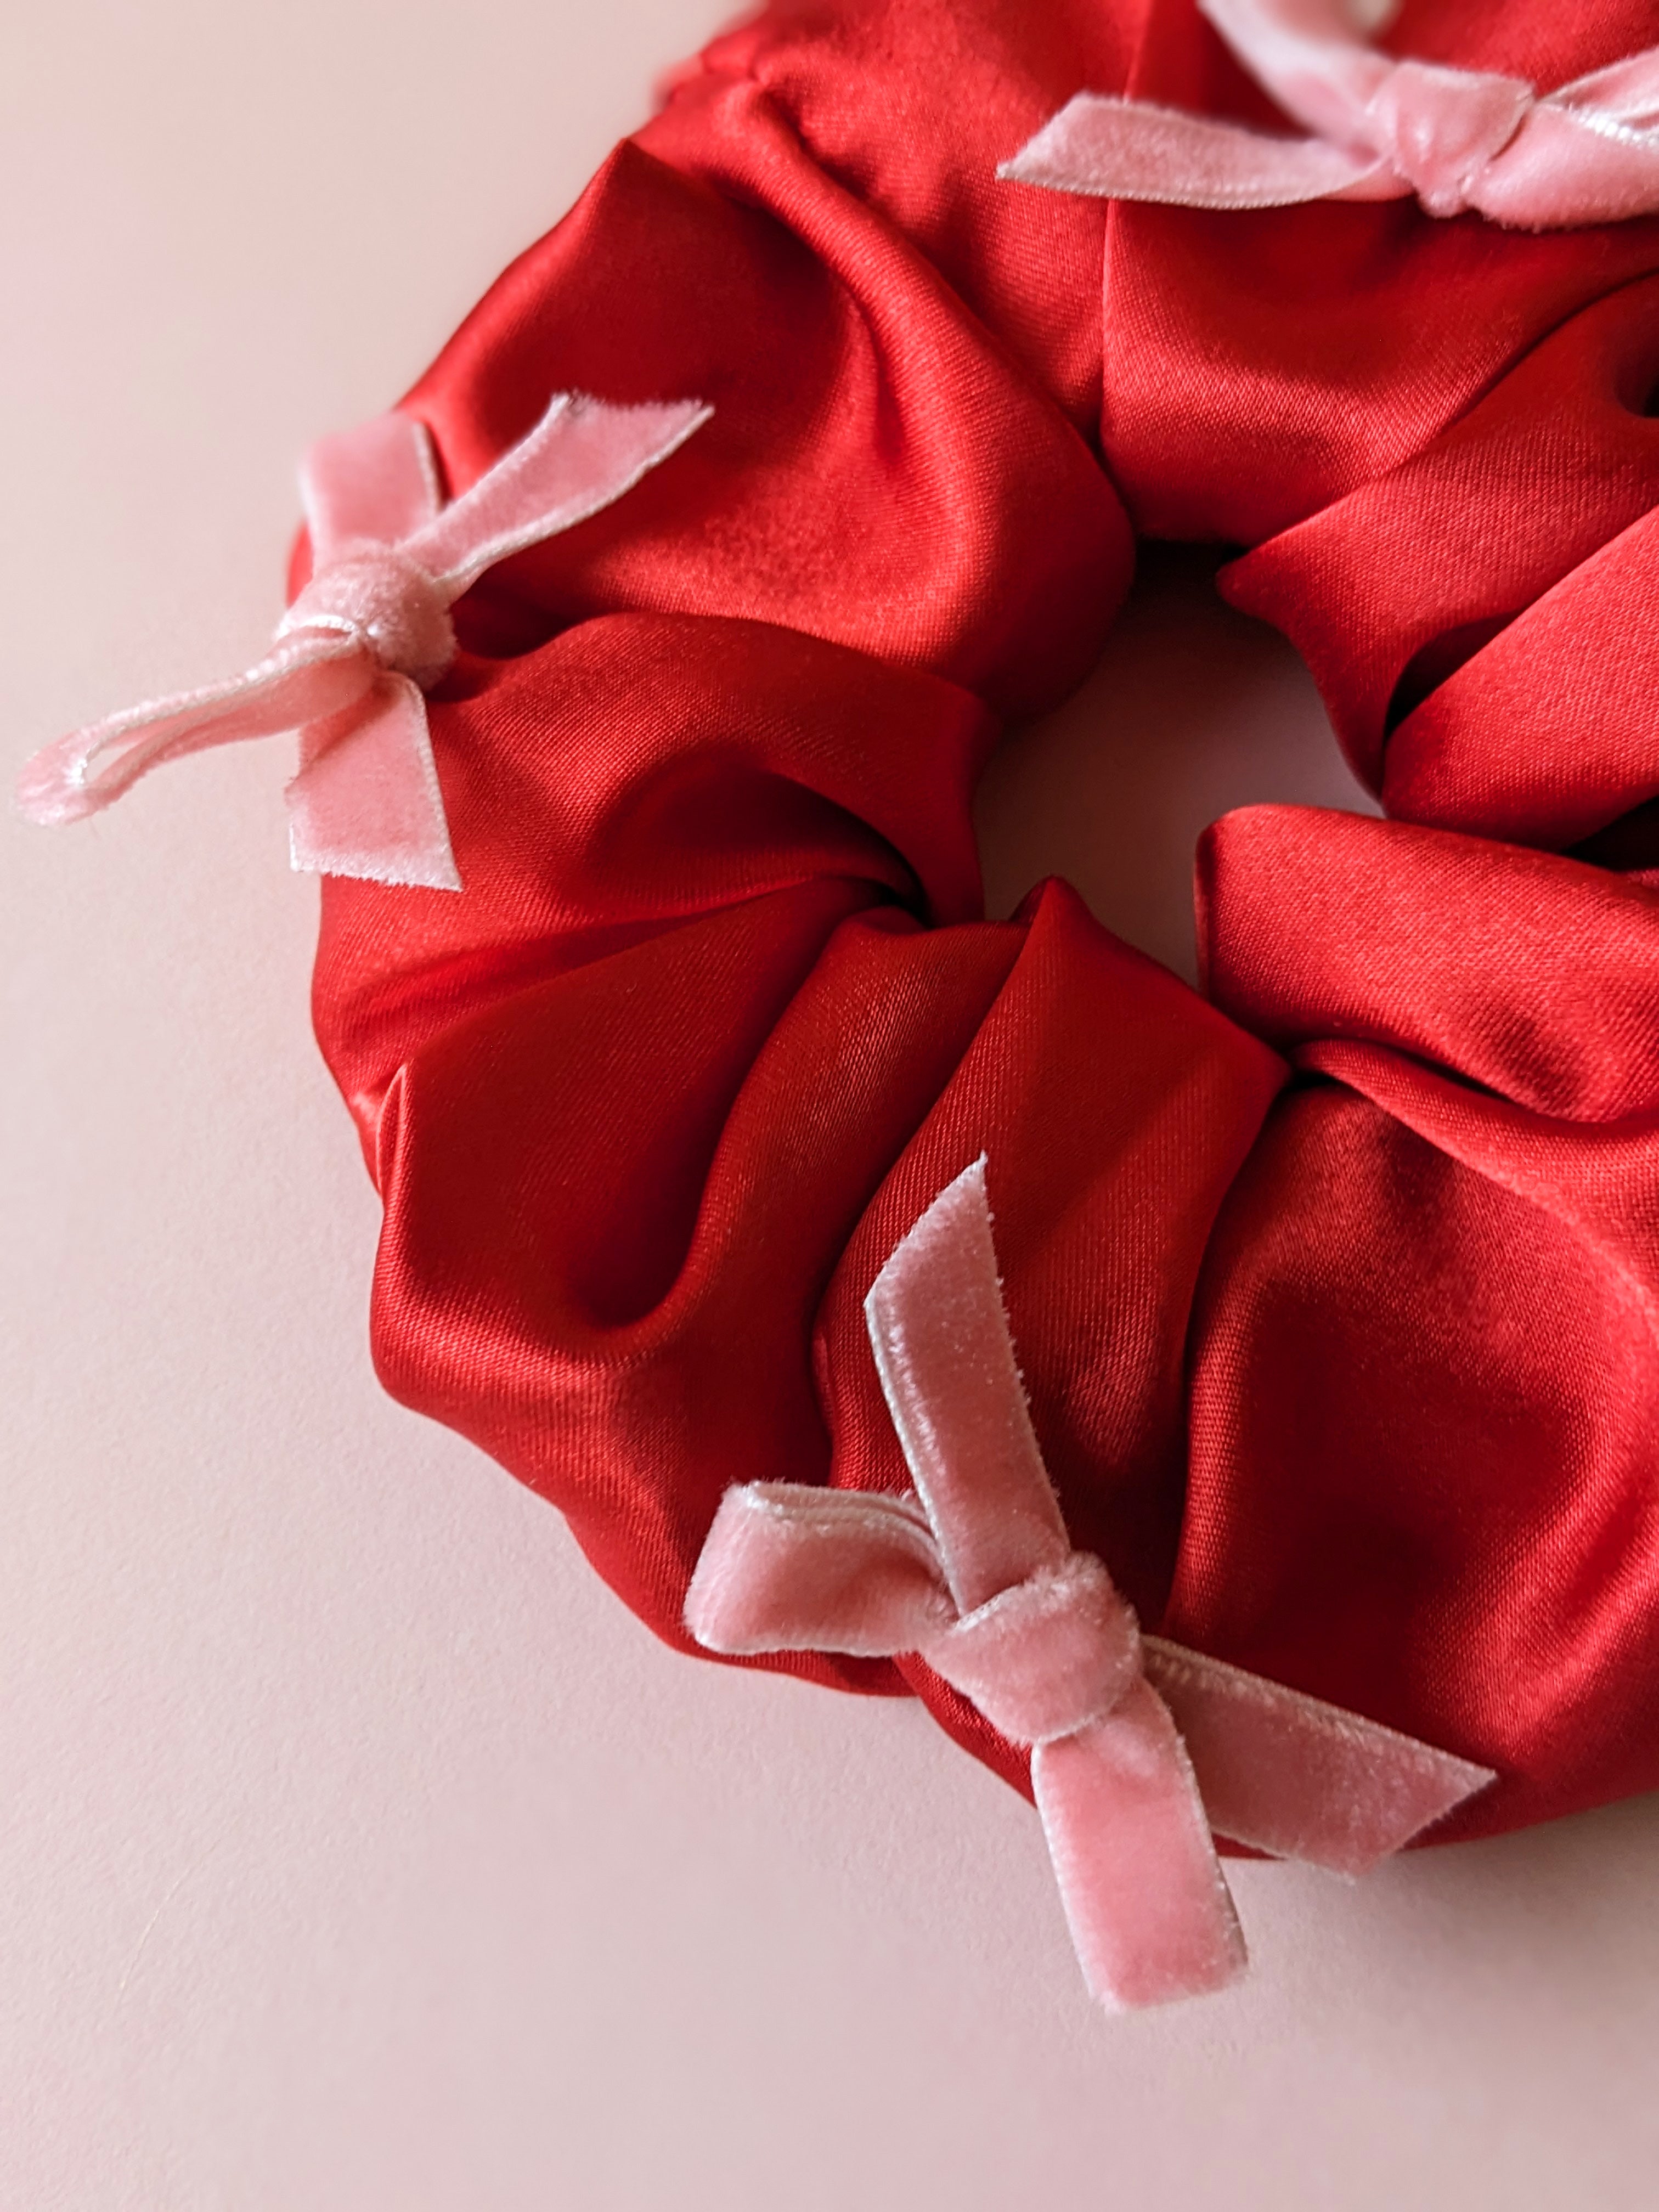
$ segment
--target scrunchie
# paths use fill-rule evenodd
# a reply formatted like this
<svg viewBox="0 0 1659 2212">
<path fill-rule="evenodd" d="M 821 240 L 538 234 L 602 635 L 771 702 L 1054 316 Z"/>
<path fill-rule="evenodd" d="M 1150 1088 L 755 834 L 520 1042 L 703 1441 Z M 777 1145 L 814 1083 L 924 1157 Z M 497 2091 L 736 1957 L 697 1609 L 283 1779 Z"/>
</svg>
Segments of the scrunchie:
<svg viewBox="0 0 1659 2212">
<path fill-rule="evenodd" d="M 1530 233 L 1391 198 L 1232 211 L 1109 201 L 996 176 L 1079 90 L 1283 132 L 1285 117 L 1188 0 L 833 0 L 779 7 L 716 41 L 553 232 L 503 276 L 398 410 L 432 444 L 444 501 L 488 479 L 566 392 L 619 409 L 712 409 L 608 505 L 502 558 L 447 608 L 454 653 L 423 682 L 423 713 L 457 879 L 326 878 L 314 1019 L 385 1205 L 371 1322 L 378 1372 L 395 1396 L 466 1434 L 563 1511 L 595 1568 L 659 1636 L 690 1652 L 687 1594 L 727 1492 L 780 1484 L 908 1500 L 915 1476 L 873 1359 L 863 1305 L 890 1255 L 982 1154 L 1006 1326 L 1064 1534 L 1146 1632 L 1495 1774 L 1430 1832 L 1491 1835 L 1659 1784 L 1659 666 L 1646 646 L 1659 586 L 1659 224 L 1648 218 Z M 1041 885 L 1010 923 L 985 920 L 968 802 L 1001 729 L 1057 703 L 1091 667 L 1130 579 L 1137 537 L 1228 543 L 1224 595 L 1292 638 L 1386 821 L 1280 805 L 1227 816 L 1200 849 L 1200 992 L 1111 936 L 1063 882 Z M 1645 8 L 1409 0 L 1384 40 L 1392 56 L 1553 88 L 1612 67 L 1650 40 Z M 1028 1791 L 1030 1750 L 928 1657 L 879 1642 L 741 1656 L 850 1691 L 917 1694 L 960 1743 Z M 1100 1676 L 1115 1613 L 1079 1569 Z M 934 1567 L 931 1654 L 955 1618 Z M 1108 1710 L 1097 1688 L 1063 1711 L 1068 1729 Z M 900 1547 L 938 1540 L 912 1504 Z"/>
</svg>

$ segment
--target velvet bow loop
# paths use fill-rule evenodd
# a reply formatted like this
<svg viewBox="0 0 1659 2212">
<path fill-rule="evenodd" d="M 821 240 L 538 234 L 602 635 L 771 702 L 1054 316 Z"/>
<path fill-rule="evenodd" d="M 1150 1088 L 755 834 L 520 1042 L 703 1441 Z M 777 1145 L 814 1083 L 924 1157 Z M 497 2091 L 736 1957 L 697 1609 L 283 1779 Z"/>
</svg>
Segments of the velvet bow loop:
<svg viewBox="0 0 1659 2212">
<path fill-rule="evenodd" d="M 856 1656 L 884 1657 L 921 1648 L 950 1628 L 956 1617 L 933 1534 L 916 1498 L 775 1484 L 733 1486 L 722 1498 L 685 1601 L 684 1615 L 689 1631 L 705 1648 L 735 1657 L 787 1650 L 829 1650 Z"/>
<path fill-rule="evenodd" d="M 489 566 L 570 527 L 615 501 L 706 422 L 711 410 L 696 401 L 618 407 L 569 392 L 556 395 L 536 428 L 456 501 L 443 504 L 427 430 L 411 417 L 392 413 L 313 447 L 301 471 L 313 572 L 278 626 L 270 655 L 229 682 L 148 702 L 57 741 L 27 763 L 17 786 L 20 811 L 40 824 L 61 824 L 101 811 L 161 762 L 208 747 L 300 729 L 301 770 L 289 788 L 291 857 L 295 868 L 404 885 L 460 890 L 422 696 L 449 670 L 458 647 L 449 610 Z"/>
<path fill-rule="evenodd" d="M 1245 69 L 1312 137 L 1282 137 L 1146 101 L 1080 93 L 997 173 L 1006 179 L 1076 193 L 1212 209 L 1270 208 L 1323 198 L 1388 199 L 1414 195 L 1427 214 L 1443 218 L 1472 210 L 1501 224 L 1538 230 L 1618 221 L 1659 210 L 1659 47 L 1540 95 L 1524 78 L 1386 56 L 1366 42 L 1397 10 L 1384 0 L 1199 0 L 1199 5 Z"/>
<path fill-rule="evenodd" d="M 1142 2005 L 1221 1988 L 1243 1970 L 1245 1950 L 1212 1839 L 1212 1825 L 1238 1839 L 1352 1871 L 1387 1853 L 1492 1778 L 1489 1771 L 1200 1654 L 1142 1636 L 1101 1560 L 1073 1548 L 1033 1431 L 1002 1306 L 981 1158 L 943 1191 L 894 1251 L 865 1302 L 872 1350 L 917 1492 L 899 1497 L 776 1483 L 732 1487 L 721 1500 L 688 1591 L 684 1619 L 696 1640 L 722 1655 L 817 1649 L 873 1657 L 915 1651 L 1012 1742 L 1031 1747 L 1031 1779 L 1073 1938 L 1091 1991 L 1113 2006 Z"/>
</svg>

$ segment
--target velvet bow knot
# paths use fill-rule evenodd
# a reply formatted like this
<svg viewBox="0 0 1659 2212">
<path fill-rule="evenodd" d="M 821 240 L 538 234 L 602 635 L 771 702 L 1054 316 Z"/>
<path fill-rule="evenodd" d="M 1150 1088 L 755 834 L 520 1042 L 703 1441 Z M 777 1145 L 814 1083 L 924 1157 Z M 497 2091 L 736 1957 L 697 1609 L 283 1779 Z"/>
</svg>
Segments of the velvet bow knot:
<svg viewBox="0 0 1659 2212">
<path fill-rule="evenodd" d="M 1479 181 L 1515 137 L 1536 101 L 1533 87 L 1524 81 L 1494 74 L 1462 71 L 1407 58 L 1388 66 L 1355 123 L 1378 156 L 1379 166 L 1413 191 L 1428 213 L 1447 218 L 1479 205 Z"/>
<path fill-rule="evenodd" d="M 1036 1568 L 1024 1578 L 918 1643 L 915 1649 L 939 1674 L 969 1699 L 999 1731 L 1016 1743 L 1041 1747 L 1074 1735 L 1105 1717 L 1119 1705 L 1141 1672 L 1140 1638 L 1133 1612 L 1122 1601 L 1101 1563 L 1091 1555 L 1067 1551 L 1055 1562 Z"/>
<path fill-rule="evenodd" d="M 1526 79 L 1389 57 L 1366 42 L 1397 10 L 1391 0 L 1197 0 L 1238 60 L 1312 137 L 1284 138 L 1149 102 L 1080 93 L 998 173 L 1006 178 L 1072 192 L 1216 209 L 1266 208 L 1324 198 L 1387 199 L 1415 195 L 1429 214 L 1443 218 L 1471 210 L 1508 227 L 1544 229 L 1621 220 L 1659 210 L 1659 54 L 1655 48 L 1540 95 Z"/>
<path fill-rule="evenodd" d="M 458 648 L 449 610 L 489 568 L 611 505 L 696 430 L 712 410 L 695 401 L 620 407 L 568 392 L 556 396 L 537 427 L 453 502 L 443 504 L 425 427 L 394 413 L 313 447 L 301 469 L 301 492 L 311 541 L 313 574 L 279 624 L 270 655 L 229 682 L 148 702 L 50 744 L 25 765 L 17 791 L 21 812 L 46 825 L 99 812 L 161 762 L 213 745 L 300 729 L 302 769 L 288 789 L 292 861 L 297 869 L 428 888 L 460 890 L 422 696 L 449 670 Z"/>
<path fill-rule="evenodd" d="M 309 632 L 335 633 L 387 672 L 405 676 L 424 690 L 439 682 L 454 660 L 457 644 L 447 591 L 398 545 L 360 538 L 341 545 L 299 592 L 276 630 L 277 641 Z"/>
<path fill-rule="evenodd" d="M 1012 1742 L 1031 1747 L 1031 1781 L 1075 1945 L 1091 1991 L 1108 2004 L 1137 2006 L 1222 1988 L 1243 1969 L 1245 1949 L 1211 1833 L 1355 1874 L 1492 1780 L 1491 1771 L 1195 1651 L 1142 1636 L 1101 1560 L 1073 1548 L 1032 1429 L 1000 1297 L 982 1158 L 947 1187 L 900 1243 L 872 1287 L 865 1309 L 878 1370 L 916 1492 L 900 1496 L 777 1483 L 732 1487 L 722 1499 L 687 1595 L 686 1626 L 704 1647 L 732 1656 L 811 1648 L 875 1657 L 915 1651 Z"/>
</svg>

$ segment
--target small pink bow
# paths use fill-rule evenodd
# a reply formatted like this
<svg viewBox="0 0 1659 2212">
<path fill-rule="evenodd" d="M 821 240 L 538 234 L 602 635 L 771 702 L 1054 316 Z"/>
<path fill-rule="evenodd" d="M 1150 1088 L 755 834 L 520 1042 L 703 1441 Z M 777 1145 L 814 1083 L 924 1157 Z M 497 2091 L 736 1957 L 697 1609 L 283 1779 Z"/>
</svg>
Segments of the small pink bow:
<svg viewBox="0 0 1659 2212">
<path fill-rule="evenodd" d="M 438 889 L 461 889 L 432 750 L 423 693 L 447 672 L 458 649 L 448 610 L 490 566 L 587 518 L 615 501 L 702 425 L 712 410 L 696 401 L 622 407 L 568 392 L 556 396 L 536 428 L 458 499 L 443 506 L 425 426 L 392 413 L 313 447 L 301 469 L 301 493 L 311 538 L 313 573 L 277 628 L 273 652 L 243 675 L 216 685 L 150 702 L 49 744 L 25 765 L 17 789 L 21 811 L 41 824 L 65 823 L 102 810 L 161 762 L 210 746 L 301 729 L 301 770 L 288 787 L 292 865 L 301 870 Z"/>
<path fill-rule="evenodd" d="M 981 1156 L 940 1194 L 896 1249 L 871 1289 L 865 1309 L 880 1379 L 917 1492 L 902 1497 L 775 1483 L 733 1487 L 724 1496 L 691 1582 L 684 1617 L 704 1647 L 728 1656 L 808 1648 L 875 1657 L 915 1650 L 1011 1741 L 1032 1746 L 1031 1779 L 1073 1941 L 1091 1993 L 1115 2008 L 1146 2005 L 1224 1987 L 1243 1971 L 1246 1953 L 1211 1834 L 1352 1875 L 1362 1871 L 1494 1778 L 1492 1771 L 1200 1653 L 1143 1636 L 1099 1559 L 1073 1550 L 1031 1426 L 1001 1301 Z"/>
<path fill-rule="evenodd" d="M 1615 222 L 1659 210 L 1659 49 L 1651 49 L 1540 96 L 1525 79 L 1389 58 L 1367 44 L 1363 33 L 1382 28 L 1396 11 L 1396 0 L 1198 0 L 1198 4 L 1243 64 L 1312 137 L 1285 138 L 1154 104 L 1080 93 L 997 173 L 1002 177 L 1068 192 L 1220 210 L 1275 207 L 1326 198 L 1389 199 L 1415 195 L 1430 215 L 1449 217 L 1471 209 L 1502 225 L 1538 230 Z"/>
</svg>

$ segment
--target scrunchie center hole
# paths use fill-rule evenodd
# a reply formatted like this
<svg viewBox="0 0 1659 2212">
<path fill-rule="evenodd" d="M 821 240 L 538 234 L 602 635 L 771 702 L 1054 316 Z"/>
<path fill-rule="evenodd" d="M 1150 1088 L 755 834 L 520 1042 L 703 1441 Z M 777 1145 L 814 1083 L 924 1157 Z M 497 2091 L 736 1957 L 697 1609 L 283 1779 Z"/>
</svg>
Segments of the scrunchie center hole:
<svg viewBox="0 0 1659 2212">
<path fill-rule="evenodd" d="M 1216 592 L 1213 574 L 1228 555 L 1215 548 L 1143 546 L 1138 578 L 1097 667 L 1078 692 L 1052 714 L 1008 735 L 987 769 L 975 808 L 989 914 L 1002 918 L 1046 875 L 1066 877 L 1102 922 L 1191 981 L 1197 973 L 1192 885 L 1194 845 L 1207 823 L 1237 806 L 1262 802 L 1297 803 L 1376 815 L 1382 810 L 1346 764 L 1307 667 L 1279 633 L 1227 607 Z"/>
</svg>

